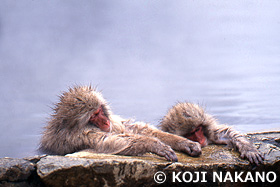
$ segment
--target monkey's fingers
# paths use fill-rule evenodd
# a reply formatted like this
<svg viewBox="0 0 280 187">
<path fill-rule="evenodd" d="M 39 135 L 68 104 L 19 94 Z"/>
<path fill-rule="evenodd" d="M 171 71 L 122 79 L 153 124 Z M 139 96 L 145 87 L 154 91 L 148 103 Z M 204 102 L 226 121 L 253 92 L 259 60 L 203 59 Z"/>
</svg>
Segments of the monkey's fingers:
<svg viewBox="0 0 280 187">
<path fill-rule="evenodd" d="M 256 165 L 259 166 L 260 163 L 257 157 L 257 155 L 253 154 L 252 157 L 253 160 Z"/>
<path fill-rule="evenodd" d="M 172 149 L 168 150 L 169 149 L 164 149 L 156 153 L 157 154 L 160 156 L 165 157 L 168 161 L 177 162 L 178 160 L 178 159 L 175 153 Z"/>
<path fill-rule="evenodd" d="M 250 162 L 250 163 L 254 163 L 252 156 L 248 153 L 246 156 Z"/>
<path fill-rule="evenodd" d="M 256 156 L 258 160 L 260 163 L 261 164 L 265 163 L 263 162 L 264 160 L 264 158 L 262 154 L 256 154 Z"/>
<path fill-rule="evenodd" d="M 265 159 L 265 155 L 262 153 L 260 153 L 260 155 L 263 161 Z"/>
<path fill-rule="evenodd" d="M 185 147 L 184 153 L 185 152 L 191 156 L 197 156 L 201 155 L 201 147 L 199 143 L 195 143 L 193 144 L 186 144 Z"/>
<path fill-rule="evenodd" d="M 202 152 L 200 144 L 197 144 L 200 146 L 195 146 L 191 147 L 192 152 L 191 155 L 193 156 L 197 156 L 201 155 Z"/>
<path fill-rule="evenodd" d="M 255 163 L 258 167 L 260 164 L 263 164 L 263 159 L 261 154 L 253 152 L 249 153 L 248 153 L 247 157 L 251 163 Z"/>
<path fill-rule="evenodd" d="M 169 151 L 171 152 L 167 151 L 165 155 L 166 155 L 165 158 L 170 161 L 174 162 L 178 162 L 178 159 L 176 153 L 173 151 Z"/>
<path fill-rule="evenodd" d="M 185 149 L 185 151 L 183 151 L 190 155 L 191 154 L 191 150 L 190 147 L 186 146 Z"/>
<path fill-rule="evenodd" d="M 178 162 L 178 159 L 176 154 L 173 150 L 172 152 L 168 152 L 171 154 L 169 155 L 170 161 L 174 162 Z"/>
<path fill-rule="evenodd" d="M 258 157 L 261 162 L 262 165 L 264 162 L 264 156 L 262 154 L 258 154 Z"/>
</svg>

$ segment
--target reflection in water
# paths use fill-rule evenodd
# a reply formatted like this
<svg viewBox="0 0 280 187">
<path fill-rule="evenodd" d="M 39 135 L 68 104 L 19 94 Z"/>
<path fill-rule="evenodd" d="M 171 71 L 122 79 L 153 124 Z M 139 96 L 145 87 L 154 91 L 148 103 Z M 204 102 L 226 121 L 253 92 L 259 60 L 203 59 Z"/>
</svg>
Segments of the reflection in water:
<svg viewBox="0 0 280 187">
<path fill-rule="evenodd" d="M 124 1 L 116 3 L 109 1 L 86 1 L 82 3 L 75 1 L 16 2 L 8 1 L 1 1 L 0 12 L 0 69 L 1 97 L 0 156 L 22 157 L 34 154 L 43 127 L 51 110 L 52 103 L 57 101 L 57 95 L 73 84 L 88 84 L 97 85 L 111 105 L 114 112 L 125 117 L 133 117 L 156 125 L 169 108 L 178 101 L 189 101 L 202 104 L 208 112 L 215 115 L 221 122 L 235 125 L 238 130 L 245 132 L 269 129 L 279 129 L 280 93 L 279 33 L 280 29 L 279 2 L 270 2 L 259 4 L 249 4 L 245 2 L 226 2 L 204 3 L 189 1 L 164 2 L 156 1 L 144 4 L 137 1 Z"/>
</svg>

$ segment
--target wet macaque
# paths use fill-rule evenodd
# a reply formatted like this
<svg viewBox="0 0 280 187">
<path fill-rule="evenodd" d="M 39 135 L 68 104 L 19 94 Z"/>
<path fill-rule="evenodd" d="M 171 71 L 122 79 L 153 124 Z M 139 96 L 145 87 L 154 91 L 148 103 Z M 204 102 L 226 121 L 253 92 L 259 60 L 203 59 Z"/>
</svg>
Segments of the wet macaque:
<svg viewBox="0 0 280 187">
<path fill-rule="evenodd" d="M 85 150 L 86 151 L 96 153 L 103 153 L 123 155 L 141 155 L 150 152 L 166 158 L 169 161 L 176 161 L 178 160 L 174 150 L 184 152 L 192 156 L 197 156 L 201 154 L 201 148 L 200 144 L 182 137 L 159 130 L 142 122 L 133 122 L 112 114 L 108 104 L 104 99 L 101 93 L 89 86 L 76 86 L 63 93 L 60 97 L 60 101 L 55 105 L 53 114 L 49 120 L 41 139 L 39 150 L 44 153 L 51 154 L 63 155 Z"/>
<path fill-rule="evenodd" d="M 231 127 L 224 125 L 219 125 L 216 119 L 210 115 L 205 113 L 203 109 L 199 106 L 195 104 L 189 103 L 179 103 L 169 110 L 167 114 L 162 120 L 160 124 L 160 129 L 164 131 L 181 136 L 198 143 L 203 147 L 209 144 L 225 144 L 229 146 L 234 148 L 240 152 L 242 158 L 246 158 L 252 163 L 258 165 L 263 162 L 264 157 L 263 156 L 246 137 L 233 130 Z"/>
</svg>

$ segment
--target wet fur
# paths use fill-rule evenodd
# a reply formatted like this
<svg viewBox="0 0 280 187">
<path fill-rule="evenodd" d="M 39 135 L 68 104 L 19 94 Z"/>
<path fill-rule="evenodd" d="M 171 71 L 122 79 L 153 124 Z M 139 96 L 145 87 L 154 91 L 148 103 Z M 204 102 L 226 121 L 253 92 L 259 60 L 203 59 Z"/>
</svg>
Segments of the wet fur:
<svg viewBox="0 0 280 187">
<path fill-rule="evenodd" d="M 83 150 L 98 153 L 105 153 L 125 155 L 141 155 L 147 152 L 151 152 L 164 157 L 168 160 L 177 161 L 177 157 L 173 149 L 184 152 L 195 157 L 201 153 L 201 146 L 197 143 L 176 135 L 167 133 L 154 128 L 145 123 L 139 122 L 134 123 L 133 121 L 123 119 L 119 116 L 113 115 L 107 103 L 102 96 L 101 93 L 89 86 L 76 86 L 63 93 L 60 97 L 60 101 L 55 105 L 54 112 L 49 121 L 42 136 L 39 150 L 44 153 L 51 154 L 63 155 Z M 105 114 L 109 119 L 111 123 L 110 132 L 104 132 L 94 125 L 89 122 L 91 116 L 101 105 Z"/>
<path fill-rule="evenodd" d="M 225 144 L 229 146 L 234 148 L 240 152 L 242 158 L 247 158 L 253 163 L 259 164 L 263 162 L 263 157 L 261 153 L 255 148 L 253 144 L 249 142 L 247 138 L 243 135 L 234 130 L 232 127 L 225 125 L 220 125 L 214 117 L 206 113 L 203 108 L 198 105 L 190 103 L 185 102 L 183 103 L 179 103 L 172 107 L 161 121 L 160 124 L 160 129 L 167 132 L 181 136 L 186 137 L 195 129 L 202 124 L 203 132 L 207 139 L 207 145 L 212 143 L 217 144 Z"/>
</svg>

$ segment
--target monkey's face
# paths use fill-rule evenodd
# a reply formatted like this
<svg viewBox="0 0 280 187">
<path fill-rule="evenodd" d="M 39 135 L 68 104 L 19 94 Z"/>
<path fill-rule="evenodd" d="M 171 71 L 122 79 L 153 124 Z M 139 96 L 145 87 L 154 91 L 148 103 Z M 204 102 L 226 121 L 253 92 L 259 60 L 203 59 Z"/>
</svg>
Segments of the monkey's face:
<svg viewBox="0 0 280 187">
<path fill-rule="evenodd" d="M 202 119 L 202 115 L 201 111 L 197 109 L 197 105 L 189 103 L 178 103 L 170 109 L 164 120 L 166 120 L 167 124 L 171 124 L 175 127 L 176 131 L 176 134 L 183 136 L 185 134 L 193 132 L 197 127 L 203 123 Z"/>
<path fill-rule="evenodd" d="M 104 108 L 102 104 L 96 111 L 95 110 L 91 116 L 89 121 L 93 124 L 100 128 L 103 131 L 108 132 L 110 131 L 110 127 L 111 125 L 109 118 L 108 120 L 108 117 L 104 111 Z"/>
<path fill-rule="evenodd" d="M 175 128 L 175 134 L 185 137 L 193 141 L 200 142 L 201 146 L 205 146 L 207 143 L 206 138 L 203 131 L 204 131 L 204 113 L 203 109 L 198 106 L 198 105 L 190 103 L 179 103 L 173 107 L 168 113 L 169 117 L 167 117 L 171 120 L 170 122 Z"/>
<path fill-rule="evenodd" d="M 60 116 L 63 118 L 64 124 L 70 127 L 78 125 L 82 129 L 86 124 L 94 125 L 104 131 L 108 132 L 110 129 L 110 123 L 109 116 L 110 114 L 109 107 L 104 99 L 101 94 L 101 93 L 96 91 L 90 87 L 73 87 L 75 88 L 70 88 L 68 92 L 64 93 L 61 97 L 61 101 L 62 102 L 58 103 L 56 111 L 58 116 Z"/>
<path fill-rule="evenodd" d="M 200 125 L 199 126 L 189 133 L 188 133 L 183 136 L 193 141 L 200 143 L 201 146 L 203 147 L 207 145 L 207 140 L 205 135 L 203 131 L 203 127 L 204 126 Z"/>
</svg>

